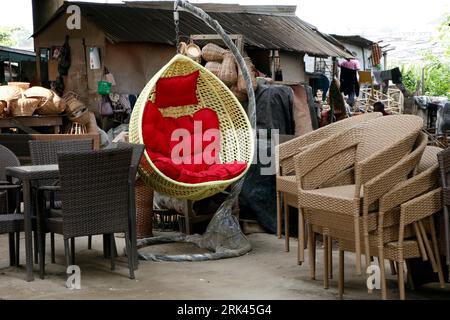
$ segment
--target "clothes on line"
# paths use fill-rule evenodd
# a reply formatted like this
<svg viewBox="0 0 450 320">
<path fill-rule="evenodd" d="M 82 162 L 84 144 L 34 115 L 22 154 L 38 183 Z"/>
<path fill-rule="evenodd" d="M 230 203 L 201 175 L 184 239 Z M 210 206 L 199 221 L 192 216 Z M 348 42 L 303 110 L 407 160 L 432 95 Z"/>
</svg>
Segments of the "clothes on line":
<svg viewBox="0 0 450 320">
<path fill-rule="evenodd" d="M 355 59 L 349 59 L 351 60 L 346 60 L 338 63 L 338 66 L 353 70 L 361 70 L 359 60 Z"/>
<path fill-rule="evenodd" d="M 350 101 L 349 102 L 350 105 L 353 106 L 354 100 L 354 98 L 359 96 L 359 92 L 360 88 L 358 81 L 357 74 L 357 70 L 350 69 L 343 67 L 341 67 L 340 82 L 340 92 L 341 92 L 345 93 L 343 94 L 349 96 Z"/>
</svg>

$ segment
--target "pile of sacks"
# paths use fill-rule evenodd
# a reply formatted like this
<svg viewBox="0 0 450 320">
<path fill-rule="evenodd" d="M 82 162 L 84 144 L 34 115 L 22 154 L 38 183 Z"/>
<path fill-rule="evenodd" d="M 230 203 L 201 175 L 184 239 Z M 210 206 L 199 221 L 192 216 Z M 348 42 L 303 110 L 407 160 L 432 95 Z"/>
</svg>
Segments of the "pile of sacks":
<svg viewBox="0 0 450 320">
<path fill-rule="evenodd" d="M 247 93 L 246 84 L 241 71 L 231 51 L 225 49 L 213 43 L 208 43 L 200 50 L 196 45 L 192 44 L 185 46 L 181 45 L 181 53 L 185 54 L 198 62 L 203 58 L 206 62 L 205 67 L 214 74 L 226 85 L 227 85 L 239 101 L 247 101 Z M 249 57 L 245 57 L 244 59 L 250 74 L 252 82 L 253 90 L 256 90 L 257 86 L 256 77 L 256 69 Z M 194 50 L 193 45 L 199 49 Z"/>
<path fill-rule="evenodd" d="M 22 86 L 12 85 L 8 85 L 6 86 L 0 86 L 0 118 L 4 118 L 22 116 L 30 116 L 36 113 L 43 115 L 55 115 L 64 112 L 66 106 L 64 100 L 53 91 L 42 87 L 36 86 L 29 88 L 23 85 Z"/>
</svg>

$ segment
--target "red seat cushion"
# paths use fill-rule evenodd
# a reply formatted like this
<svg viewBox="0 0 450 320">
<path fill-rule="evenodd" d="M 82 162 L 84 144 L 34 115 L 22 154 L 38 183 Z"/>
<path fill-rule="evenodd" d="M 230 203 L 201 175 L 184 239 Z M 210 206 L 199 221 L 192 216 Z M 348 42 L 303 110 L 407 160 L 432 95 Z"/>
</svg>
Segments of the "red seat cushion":
<svg viewBox="0 0 450 320">
<path fill-rule="evenodd" d="M 196 92 L 197 86 L 197 82 L 199 75 L 199 70 L 187 75 L 162 78 L 159 79 L 156 84 L 156 92 L 155 103 L 157 107 L 164 108 L 173 106 L 196 105 L 198 102 Z"/>
<path fill-rule="evenodd" d="M 164 117 L 152 102 L 148 101 L 144 111 L 142 126 L 143 139 L 147 152 L 153 163 L 163 174 L 179 182 L 194 183 L 231 179 L 242 173 L 247 168 L 247 163 L 243 162 L 219 163 L 220 141 L 219 121 L 216 112 L 209 108 L 204 108 L 196 112 L 191 116 L 183 116 L 178 118 Z"/>
</svg>

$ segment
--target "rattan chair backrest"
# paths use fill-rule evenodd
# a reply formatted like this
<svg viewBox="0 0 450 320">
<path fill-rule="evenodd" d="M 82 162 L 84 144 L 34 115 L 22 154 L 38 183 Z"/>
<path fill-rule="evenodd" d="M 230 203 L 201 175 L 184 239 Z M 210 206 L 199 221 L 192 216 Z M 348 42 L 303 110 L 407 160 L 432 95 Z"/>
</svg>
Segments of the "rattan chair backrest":
<svg viewBox="0 0 450 320">
<path fill-rule="evenodd" d="M 63 232 L 65 239 L 74 237 L 101 234 L 108 234 L 128 231 L 129 189 L 129 171 L 132 155 L 132 148 L 117 148 L 113 149 L 84 152 L 73 152 L 69 153 L 63 152 L 58 154 L 58 160 L 60 176 L 60 196 L 62 201 L 63 217 Z"/>
<path fill-rule="evenodd" d="M 5 173 L 5 169 L 6 167 L 15 166 L 20 166 L 20 162 L 14 153 L 9 149 L 2 145 L 0 145 L 0 180 L 5 181 L 6 179 Z"/>
</svg>

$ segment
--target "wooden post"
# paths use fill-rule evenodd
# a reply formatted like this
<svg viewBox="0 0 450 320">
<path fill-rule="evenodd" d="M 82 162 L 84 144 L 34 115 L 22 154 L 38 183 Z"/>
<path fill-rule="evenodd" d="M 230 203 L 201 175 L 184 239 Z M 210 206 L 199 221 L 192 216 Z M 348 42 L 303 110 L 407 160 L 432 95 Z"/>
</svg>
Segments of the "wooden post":
<svg viewBox="0 0 450 320">
<path fill-rule="evenodd" d="M 39 48 L 38 47 L 35 51 L 36 56 L 35 60 L 36 76 L 36 80 L 39 85 L 42 85 L 41 78 L 41 57 L 40 52 L 41 54 L 41 49 Z"/>
<path fill-rule="evenodd" d="M 8 57 L 8 61 L 9 69 L 10 77 L 9 81 L 14 81 L 13 79 L 13 75 L 11 61 L 10 57 Z"/>
<path fill-rule="evenodd" d="M 363 47 L 361 47 L 362 51 L 363 65 L 363 70 L 366 70 L 366 65 L 365 56 L 365 52 Z"/>
</svg>

